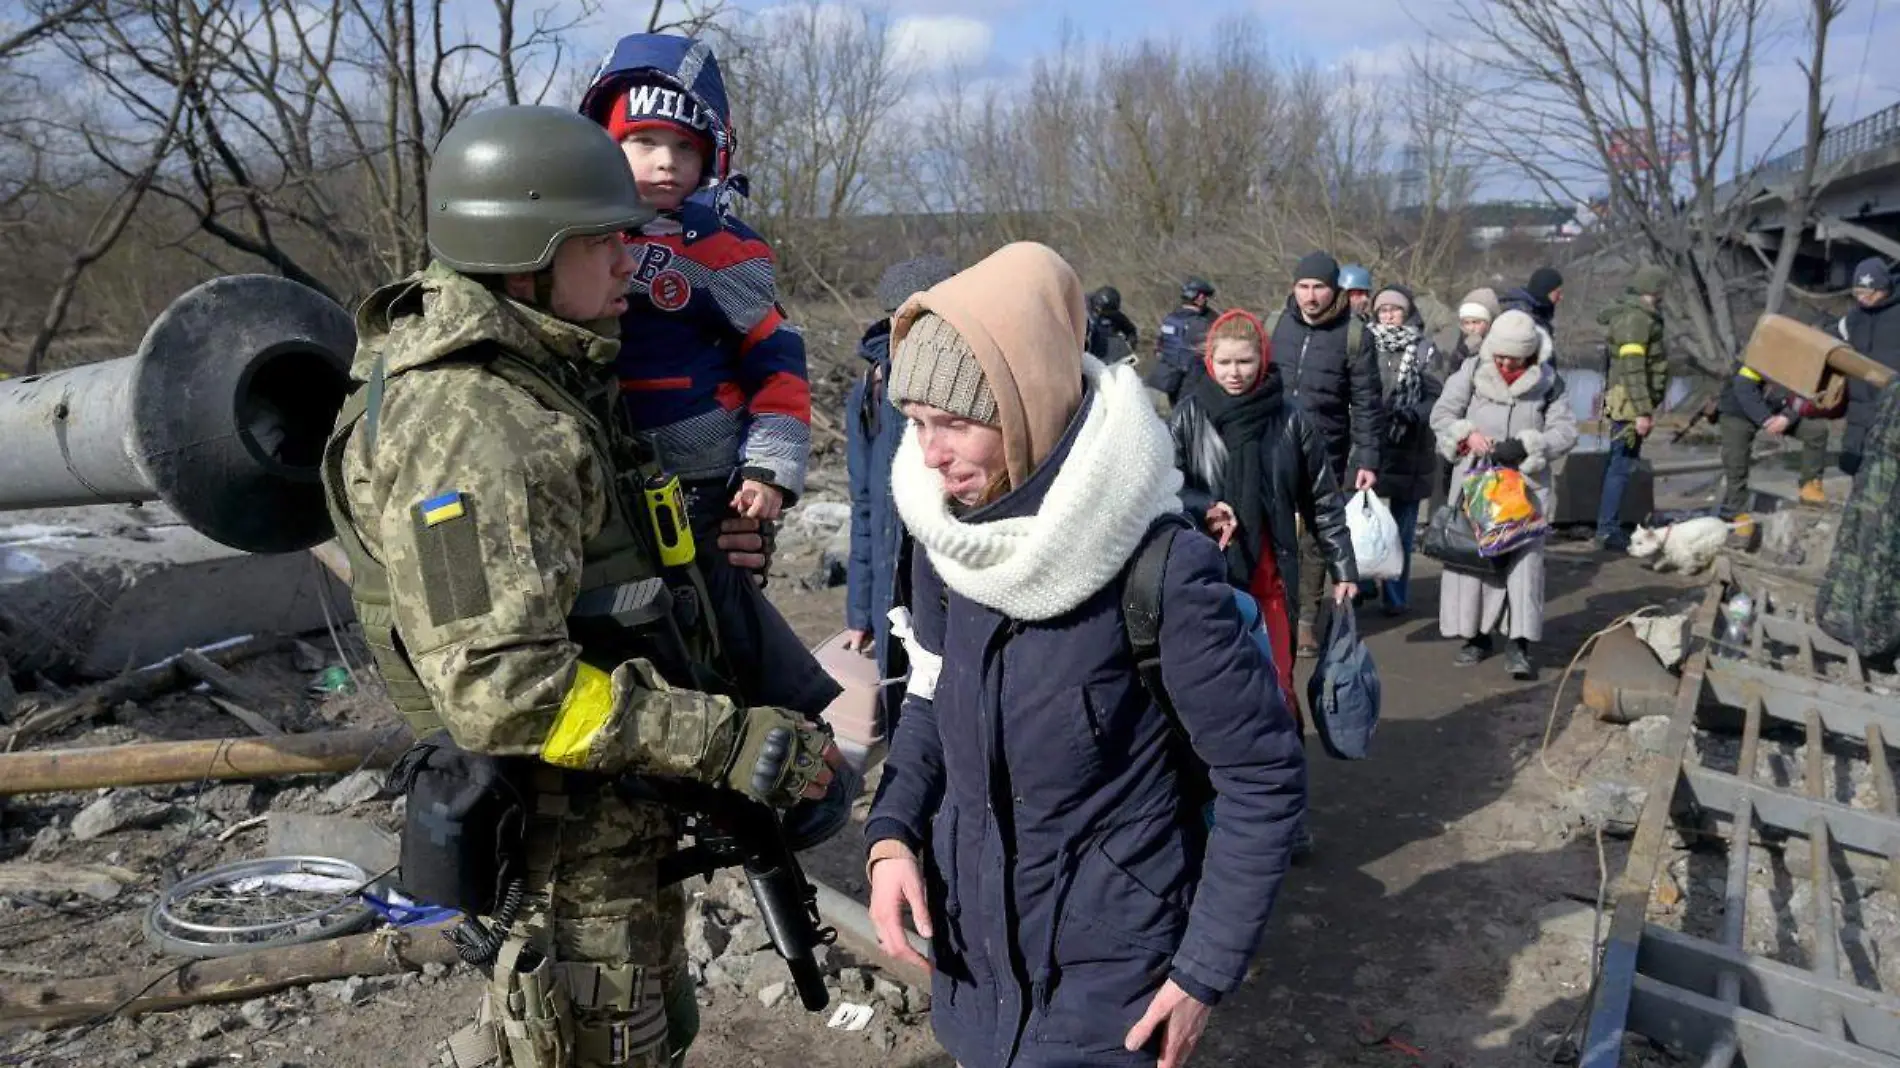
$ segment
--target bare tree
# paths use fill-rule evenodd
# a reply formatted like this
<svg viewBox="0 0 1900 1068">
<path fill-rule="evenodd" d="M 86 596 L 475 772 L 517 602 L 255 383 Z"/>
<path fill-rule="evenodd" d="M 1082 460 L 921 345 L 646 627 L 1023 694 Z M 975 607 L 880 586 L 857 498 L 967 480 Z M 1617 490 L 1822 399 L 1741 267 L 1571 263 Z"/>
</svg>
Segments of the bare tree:
<svg viewBox="0 0 1900 1068">
<path fill-rule="evenodd" d="M 1751 102 L 1745 75 L 1753 49 L 1774 38 L 1766 0 L 1486 0 L 1463 8 L 1463 23 L 1478 29 L 1484 47 L 1466 56 L 1500 80 L 1492 90 L 1512 105 L 1491 110 L 1485 151 L 1509 163 L 1562 203 L 1587 203 L 1596 189 L 1608 185 L 1608 223 L 1638 240 L 1648 257 L 1670 268 L 1679 285 L 1690 326 L 1692 358 L 1713 373 L 1724 373 L 1737 347 L 1740 302 L 1755 280 L 1739 278 L 1724 243 L 1740 205 L 1726 200 L 1724 163 L 1742 116 Z M 1812 189 L 1812 155 L 1796 185 Z M 1815 45 L 1817 57 L 1825 46 L 1825 23 Z"/>
<path fill-rule="evenodd" d="M 1786 294 L 1795 259 L 1801 245 L 1801 237 L 1812 220 L 1815 195 L 1826 180 L 1817 175 L 1819 155 L 1826 130 L 1829 107 L 1824 95 L 1826 49 L 1832 24 L 1844 10 L 1846 0 L 1811 0 L 1806 24 L 1810 37 L 1810 53 L 1800 64 L 1807 88 L 1802 160 L 1790 179 L 1784 200 L 1785 208 L 1783 238 L 1774 261 L 1766 294 L 1766 313 L 1778 312 Z"/>
</svg>

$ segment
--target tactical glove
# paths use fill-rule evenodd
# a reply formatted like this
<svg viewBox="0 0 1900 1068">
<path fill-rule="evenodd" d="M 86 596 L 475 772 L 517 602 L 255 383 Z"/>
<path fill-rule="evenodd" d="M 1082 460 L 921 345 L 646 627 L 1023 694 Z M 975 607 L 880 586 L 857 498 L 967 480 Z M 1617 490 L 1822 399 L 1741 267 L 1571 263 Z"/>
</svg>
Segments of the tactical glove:
<svg viewBox="0 0 1900 1068">
<path fill-rule="evenodd" d="M 1499 465 L 1515 468 L 1521 465 L 1528 457 L 1528 450 L 1522 442 L 1516 439 L 1508 439 L 1494 445 L 1490 457 Z"/>
<path fill-rule="evenodd" d="M 815 782 L 826 765 L 822 755 L 832 742 L 829 728 L 782 709 L 764 706 L 747 709 L 734 757 L 722 781 L 727 787 L 776 808 L 786 808 L 799 801 L 805 789 Z"/>
</svg>

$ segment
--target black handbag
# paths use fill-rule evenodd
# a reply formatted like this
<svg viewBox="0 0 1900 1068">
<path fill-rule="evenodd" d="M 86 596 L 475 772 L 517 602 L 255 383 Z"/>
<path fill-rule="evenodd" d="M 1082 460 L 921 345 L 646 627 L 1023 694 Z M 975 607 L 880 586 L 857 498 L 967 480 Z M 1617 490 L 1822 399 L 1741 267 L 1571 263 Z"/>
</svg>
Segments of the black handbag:
<svg viewBox="0 0 1900 1068">
<path fill-rule="evenodd" d="M 1419 551 L 1436 560 L 1448 569 L 1479 576 L 1499 574 L 1508 568 L 1513 554 L 1497 557 L 1485 557 L 1479 550 L 1475 529 L 1457 502 L 1450 501 L 1433 512 L 1419 543 Z"/>
</svg>

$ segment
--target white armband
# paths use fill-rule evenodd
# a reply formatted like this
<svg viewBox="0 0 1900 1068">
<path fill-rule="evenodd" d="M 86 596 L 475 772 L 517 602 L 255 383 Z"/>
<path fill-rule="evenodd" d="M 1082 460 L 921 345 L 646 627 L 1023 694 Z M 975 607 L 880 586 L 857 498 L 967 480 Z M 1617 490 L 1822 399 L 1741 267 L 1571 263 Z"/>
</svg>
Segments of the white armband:
<svg viewBox="0 0 1900 1068">
<path fill-rule="evenodd" d="M 903 641 L 910 667 L 907 692 L 927 700 L 932 700 L 942 665 L 942 656 L 923 647 L 913 631 L 909 608 L 898 605 L 889 611 L 888 618 L 891 624 L 891 635 Z"/>
</svg>

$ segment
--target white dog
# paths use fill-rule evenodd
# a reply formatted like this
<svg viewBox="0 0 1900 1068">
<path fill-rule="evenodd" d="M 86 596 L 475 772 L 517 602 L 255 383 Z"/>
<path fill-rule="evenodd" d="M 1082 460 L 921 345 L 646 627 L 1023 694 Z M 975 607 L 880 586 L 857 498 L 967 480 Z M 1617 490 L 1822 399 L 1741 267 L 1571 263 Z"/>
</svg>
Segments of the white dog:
<svg viewBox="0 0 1900 1068">
<path fill-rule="evenodd" d="M 1699 517 L 1656 528 L 1637 527 L 1631 537 L 1628 555 L 1638 559 L 1658 558 L 1651 568 L 1658 571 L 1668 568 L 1687 574 L 1694 574 L 1708 567 L 1723 548 L 1734 524 L 1716 517 Z"/>
</svg>

